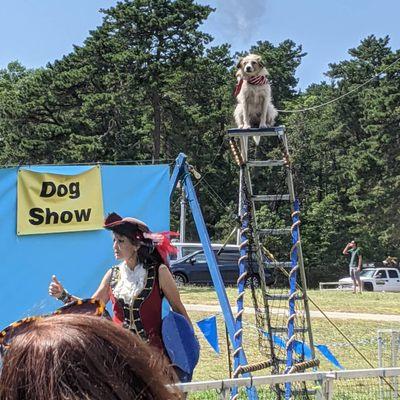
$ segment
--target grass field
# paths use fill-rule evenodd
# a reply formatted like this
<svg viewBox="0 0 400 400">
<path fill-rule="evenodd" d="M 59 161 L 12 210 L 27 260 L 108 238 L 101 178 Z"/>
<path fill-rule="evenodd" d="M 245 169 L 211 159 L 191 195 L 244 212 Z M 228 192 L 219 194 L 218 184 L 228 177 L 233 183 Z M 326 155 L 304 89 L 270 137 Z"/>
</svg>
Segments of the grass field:
<svg viewBox="0 0 400 400">
<path fill-rule="evenodd" d="M 400 293 L 372 293 L 368 292 L 358 295 L 346 292 L 328 291 L 310 291 L 309 295 L 318 306 L 324 311 L 336 311 L 360 313 L 389 314 L 400 314 L 399 302 L 400 298 Z M 383 317 L 382 322 L 376 321 L 340 320 L 334 321 L 337 326 L 351 341 L 373 366 L 378 366 L 377 349 L 377 329 L 400 329 L 400 323 L 385 322 Z M 312 320 L 312 325 L 315 343 L 327 345 L 345 369 L 354 369 L 371 368 L 336 329 L 324 318 L 316 318 Z M 227 348 L 224 323 L 222 315 L 217 313 L 220 354 L 216 354 L 205 340 L 196 326 L 196 330 L 201 344 L 201 352 L 200 361 L 195 371 L 194 380 L 210 380 L 227 378 L 229 374 Z M 249 363 L 266 360 L 259 348 L 257 331 L 254 327 L 254 315 L 244 314 L 245 329 L 244 336 L 244 347 Z M 188 286 L 180 288 L 182 298 L 185 304 L 218 304 L 217 296 L 212 287 L 192 287 Z M 213 313 L 195 312 L 190 312 L 191 318 L 195 322 L 211 315 Z M 320 356 L 321 363 L 320 370 L 334 370 L 334 366 Z M 236 288 L 228 288 L 227 293 L 232 305 L 234 303 L 236 292 Z M 266 370 L 255 373 L 255 375 L 270 374 Z M 247 298 L 248 307 L 252 306 L 251 300 Z M 312 305 L 310 309 L 316 309 Z"/>
<path fill-rule="evenodd" d="M 400 293 L 370 292 L 355 295 L 349 291 L 330 291 L 308 290 L 309 298 L 313 300 L 323 311 L 335 311 L 360 313 L 391 314 L 400 315 Z M 218 304 L 217 294 L 212 287 L 183 286 L 180 290 L 183 301 L 188 304 Z M 227 289 L 227 295 L 233 305 L 237 294 L 236 288 L 231 287 Z M 310 303 L 310 310 L 316 310 L 312 303 Z"/>
</svg>

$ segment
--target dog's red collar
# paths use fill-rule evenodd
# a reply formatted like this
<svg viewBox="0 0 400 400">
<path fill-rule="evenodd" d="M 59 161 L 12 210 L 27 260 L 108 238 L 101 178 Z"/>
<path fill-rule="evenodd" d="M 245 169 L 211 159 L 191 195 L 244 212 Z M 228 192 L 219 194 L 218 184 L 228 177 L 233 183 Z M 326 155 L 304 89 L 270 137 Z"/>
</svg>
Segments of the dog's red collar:
<svg viewBox="0 0 400 400">
<path fill-rule="evenodd" d="M 268 80 L 266 76 L 260 75 L 262 76 L 257 76 L 251 77 L 248 79 L 247 80 L 248 83 L 252 85 L 263 85 L 267 84 Z M 234 97 L 237 97 L 241 90 L 244 80 L 245 79 L 241 78 L 236 85 L 233 93 Z"/>
<path fill-rule="evenodd" d="M 248 83 L 254 85 L 263 85 L 267 84 L 268 80 L 266 76 L 261 75 L 259 76 L 255 76 L 248 79 Z"/>
</svg>

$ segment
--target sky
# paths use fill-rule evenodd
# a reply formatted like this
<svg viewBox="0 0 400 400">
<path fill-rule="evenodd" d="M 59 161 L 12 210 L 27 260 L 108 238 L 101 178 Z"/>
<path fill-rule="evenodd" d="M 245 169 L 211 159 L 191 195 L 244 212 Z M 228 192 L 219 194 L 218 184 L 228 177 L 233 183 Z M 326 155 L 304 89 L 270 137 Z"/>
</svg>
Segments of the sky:
<svg viewBox="0 0 400 400">
<path fill-rule="evenodd" d="M 299 80 L 298 89 L 305 89 L 310 83 L 317 83 L 328 79 L 323 75 L 328 69 L 328 64 L 349 58 L 348 49 L 358 46 L 361 40 L 371 34 L 381 37 L 390 35 L 392 49 L 400 49 L 400 0 L 395 0 L 244 0 L 196 0 L 202 4 L 209 4 L 216 9 L 202 27 L 204 31 L 210 33 L 215 39 L 213 45 L 231 43 L 233 51 L 246 51 L 259 40 L 267 40 L 276 45 L 289 38 L 302 46 L 306 54 L 296 74 Z M 5 68 L 9 62 L 17 60 L 27 67 L 32 68 L 41 67 L 73 51 L 73 45 L 81 45 L 90 32 L 102 23 L 103 16 L 98 10 L 102 8 L 108 8 L 116 4 L 117 0 L 0 0 L 0 68 Z"/>
</svg>

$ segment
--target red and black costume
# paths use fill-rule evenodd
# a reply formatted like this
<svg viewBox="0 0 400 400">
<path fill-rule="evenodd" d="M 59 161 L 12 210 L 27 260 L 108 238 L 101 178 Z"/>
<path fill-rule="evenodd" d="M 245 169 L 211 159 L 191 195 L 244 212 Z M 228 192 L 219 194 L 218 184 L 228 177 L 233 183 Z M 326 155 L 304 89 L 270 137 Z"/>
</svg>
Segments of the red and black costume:
<svg viewBox="0 0 400 400">
<path fill-rule="evenodd" d="M 160 289 L 158 279 L 158 270 L 159 265 L 153 265 L 147 268 L 147 276 L 145 286 L 138 296 L 132 299 L 131 304 L 127 304 L 122 298 L 116 298 L 113 290 L 118 282 L 120 273 L 118 264 L 112 268 L 110 283 L 110 297 L 113 309 L 113 319 L 116 323 L 124 326 L 140 336 L 154 346 L 163 350 L 163 345 L 161 335 L 162 311 L 161 313 L 163 295 Z"/>
<path fill-rule="evenodd" d="M 134 218 L 123 218 L 113 212 L 107 218 L 103 227 L 130 238 L 141 246 L 138 252 L 138 261 L 146 271 L 143 285 L 139 285 L 140 293 L 133 294 L 128 296 L 119 296 L 115 289 L 121 277 L 122 264 L 112 267 L 110 282 L 110 297 L 113 307 L 113 321 L 129 329 L 157 348 L 164 349 L 161 335 L 162 313 L 162 300 L 164 296 L 160 288 L 158 274 L 158 270 L 161 264 L 167 264 L 167 258 L 168 254 L 176 252 L 176 248 L 170 244 L 168 237 L 173 232 L 151 233 L 146 224 Z"/>
</svg>

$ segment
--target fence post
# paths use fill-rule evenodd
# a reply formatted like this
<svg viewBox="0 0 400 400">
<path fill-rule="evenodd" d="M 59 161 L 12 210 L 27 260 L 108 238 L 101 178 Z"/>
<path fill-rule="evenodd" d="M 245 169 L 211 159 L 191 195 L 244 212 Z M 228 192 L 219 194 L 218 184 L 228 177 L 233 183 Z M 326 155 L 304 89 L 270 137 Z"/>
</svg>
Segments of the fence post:
<svg viewBox="0 0 400 400">
<path fill-rule="evenodd" d="M 222 389 L 221 390 L 219 395 L 220 399 L 221 400 L 227 400 L 229 397 L 229 393 L 230 393 L 229 389 L 225 388 L 224 388 Z"/>
<path fill-rule="evenodd" d="M 383 344 L 382 331 L 378 330 L 378 368 L 383 368 Z M 383 387 L 382 378 L 379 378 L 379 390 L 380 400 L 383 400 L 384 396 Z"/>
<path fill-rule="evenodd" d="M 399 332 L 392 329 L 391 346 L 392 360 L 391 367 L 397 367 L 397 363 L 399 346 Z M 392 381 L 394 388 L 393 398 L 394 400 L 398 400 L 398 377 L 396 376 L 394 377 L 393 377 Z"/>
<path fill-rule="evenodd" d="M 326 374 L 324 383 L 323 384 L 323 392 L 322 390 L 323 396 L 323 400 L 331 400 L 333 399 L 334 385 L 335 374 L 328 374 L 330 373 Z"/>
<path fill-rule="evenodd" d="M 219 395 L 219 399 L 222 400 L 227 400 L 229 398 L 230 394 L 230 389 L 225 387 L 224 381 L 222 381 L 221 384 L 221 389 L 218 391 L 217 391 Z"/>
</svg>

